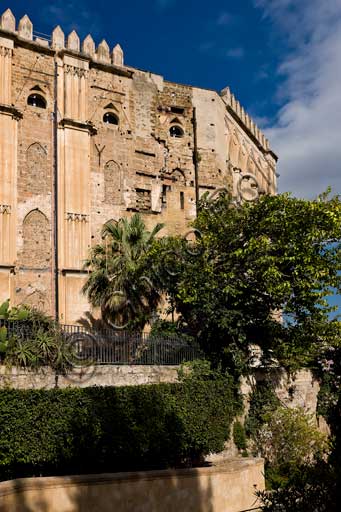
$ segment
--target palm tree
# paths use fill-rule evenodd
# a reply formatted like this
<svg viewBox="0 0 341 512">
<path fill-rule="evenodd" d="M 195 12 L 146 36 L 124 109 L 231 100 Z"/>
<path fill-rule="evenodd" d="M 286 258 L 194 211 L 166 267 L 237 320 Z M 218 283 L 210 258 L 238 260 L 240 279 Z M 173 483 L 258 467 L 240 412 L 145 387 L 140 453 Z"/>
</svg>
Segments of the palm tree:
<svg viewBox="0 0 341 512">
<path fill-rule="evenodd" d="M 84 266 L 91 271 L 88 279 L 83 288 L 83 292 L 87 295 L 89 302 L 95 307 L 99 307 L 104 321 L 116 328 L 131 328 L 142 329 L 156 308 L 160 300 L 160 294 L 152 285 L 151 281 L 144 276 L 142 262 L 144 257 L 157 234 L 163 228 L 163 224 L 157 224 L 151 232 L 147 231 L 144 222 L 139 214 L 134 214 L 131 219 L 121 218 L 118 222 L 111 221 L 104 225 L 102 232 L 102 242 L 91 249 L 89 257 Z"/>
</svg>

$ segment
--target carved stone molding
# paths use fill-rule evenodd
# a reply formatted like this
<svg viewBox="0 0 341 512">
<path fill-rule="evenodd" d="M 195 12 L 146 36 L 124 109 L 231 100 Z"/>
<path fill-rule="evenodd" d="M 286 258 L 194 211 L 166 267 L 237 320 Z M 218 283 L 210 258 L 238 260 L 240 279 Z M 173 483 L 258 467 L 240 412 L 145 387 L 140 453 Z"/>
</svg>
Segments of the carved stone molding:
<svg viewBox="0 0 341 512">
<path fill-rule="evenodd" d="M 0 214 L 11 214 L 11 207 L 10 205 L 0 204 Z"/>
<path fill-rule="evenodd" d="M 78 129 L 83 130 L 88 130 L 91 135 L 95 135 L 97 134 L 97 130 L 95 126 L 90 122 L 85 122 L 85 123 L 77 121 L 72 119 L 66 118 L 65 118 L 60 121 L 59 125 L 63 127 L 69 127 Z"/>
<path fill-rule="evenodd" d="M 85 214 L 69 212 L 67 212 L 66 215 L 66 219 L 67 221 L 82 222 L 88 222 L 89 220 L 89 215 Z"/>
<path fill-rule="evenodd" d="M 64 72 L 73 76 L 78 76 L 79 78 L 84 77 L 84 78 L 88 78 L 89 74 L 89 71 L 85 69 L 80 68 L 67 64 L 65 64 L 64 67 Z"/>
<path fill-rule="evenodd" d="M 0 55 L 4 57 L 9 57 L 11 58 L 13 54 L 13 49 L 8 47 L 0 46 Z"/>
</svg>

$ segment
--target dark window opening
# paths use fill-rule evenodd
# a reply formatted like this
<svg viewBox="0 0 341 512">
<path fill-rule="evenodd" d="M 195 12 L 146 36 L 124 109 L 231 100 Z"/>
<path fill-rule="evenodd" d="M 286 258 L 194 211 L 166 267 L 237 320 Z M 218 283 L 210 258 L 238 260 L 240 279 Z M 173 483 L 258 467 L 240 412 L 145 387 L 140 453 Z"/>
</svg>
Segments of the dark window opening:
<svg viewBox="0 0 341 512">
<path fill-rule="evenodd" d="M 183 211 L 184 207 L 184 193 L 182 190 L 180 193 L 180 209 L 182 209 Z"/>
<path fill-rule="evenodd" d="M 170 136 L 176 138 L 182 138 L 184 135 L 184 133 L 181 127 L 174 125 L 176 126 L 171 126 L 170 131 Z"/>
<path fill-rule="evenodd" d="M 167 202 L 166 195 L 169 187 L 166 185 L 162 185 L 162 204 L 166 204 Z"/>
<path fill-rule="evenodd" d="M 103 122 L 107 124 L 117 125 L 119 124 L 119 120 L 117 116 L 115 114 L 108 112 L 109 113 L 105 113 L 103 117 Z"/>
<path fill-rule="evenodd" d="M 27 104 L 38 108 L 46 109 L 46 101 L 41 95 L 37 94 L 32 94 L 28 97 L 27 102 Z"/>
<path fill-rule="evenodd" d="M 184 113 L 184 108 L 178 107 L 171 107 L 171 112 L 177 114 L 179 114 L 183 115 Z"/>
</svg>

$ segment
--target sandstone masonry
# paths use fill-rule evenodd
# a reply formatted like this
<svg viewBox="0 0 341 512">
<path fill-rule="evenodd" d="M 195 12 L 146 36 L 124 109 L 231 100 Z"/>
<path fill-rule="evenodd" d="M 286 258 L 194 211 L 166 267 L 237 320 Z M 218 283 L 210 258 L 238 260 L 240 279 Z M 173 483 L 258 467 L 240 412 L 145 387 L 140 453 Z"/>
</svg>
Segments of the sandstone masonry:
<svg viewBox="0 0 341 512">
<path fill-rule="evenodd" d="M 97 47 L 89 34 L 82 43 L 74 31 L 66 37 L 60 27 L 55 28 L 49 40 L 34 36 L 32 22 L 25 16 L 17 23 L 9 8 L 1 17 L 0 32 L 0 301 L 10 298 L 13 304 L 28 303 L 58 316 L 63 323 L 74 323 L 90 308 L 80 290 L 87 276 L 82 267 L 89 248 L 99 240 L 102 227 L 107 221 L 131 216 L 135 211 L 141 212 L 149 229 L 158 221 L 167 224 L 163 233 L 185 233 L 196 212 L 196 201 L 201 194 L 227 188 L 238 198 L 249 199 L 256 193 L 276 193 L 276 155 L 270 150 L 268 141 L 228 89 L 218 92 L 168 82 L 161 76 L 127 66 L 120 45 L 111 50 L 104 40 Z"/>
</svg>

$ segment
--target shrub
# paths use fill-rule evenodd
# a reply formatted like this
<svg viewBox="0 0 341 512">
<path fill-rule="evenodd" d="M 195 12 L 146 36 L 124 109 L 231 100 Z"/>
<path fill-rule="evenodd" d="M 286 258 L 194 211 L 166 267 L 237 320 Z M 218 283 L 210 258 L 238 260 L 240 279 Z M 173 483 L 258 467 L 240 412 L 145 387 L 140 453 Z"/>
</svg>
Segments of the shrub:
<svg viewBox="0 0 341 512">
<path fill-rule="evenodd" d="M 67 339 L 56 322 L 50 317 L 44 313 L 34 308 L 24 305 L 10 308 L 9 300 L 0 305 L 0 360 L 9 366 L 13 365 L 32 369 L 36 369 L 43 366 L 48 366 L 53 369 L 56 373 L 64 374 L 68 372 L 72 367 L 75 357 L 74 347 Z"/>
<path fill-rule="evenodd" d="M 258 432 L 265 420 L 265 416 L 275 410 L 280 404 L 280 402 L 276 395 L 271 382 L 265 381 L 259 381 L 249 397 L 249 411 L 245 423 L 245 429 L 247 436 L 251 438 L 257 445 L 257 438 Z"/>
<path fill-rule="evenodd" d="M 236 396 L 234 386 L 228 378 L 207 382 L 186 382 L 179 384 L 168 384 L 120 387 L 101 387 L 45 390 L 0 390 L 0 478 L 5 479 L 26 476 L 60 474 L 93 473 L 196 465 L 207 453 L 220 451 L 228 437 L 233 418 L 241 406 Z"/>
<path fill-rule="evenodd" d="M 233 440 L 238 450 L 245 452 L 246 452 L 247 448 L 247 440 L 244 428 L 242 424 L 238 421 L 236 421 L 233 426 Z"/>
<path fill-rule="evenodd" d="M 301 472 L 303 467 L 306 468 L 313 467 L 316 463 L 327 459 L 328 452 L 330 447 L 326 435 L 321 433 L 314 424 L 313 416 L 305 414 L 304 409 L 298 408 L 291 409 L 284 407 L 279 407 L 277 410 L 268 415 L 266 422 L 261 428 L 258 435 L 260 452 L 266 463 L 266 471 L 268 482 L 272 487 L 279 487 L 287 484 L 289 479 L 293 477 L 296 472 Z"/>
</svg>

